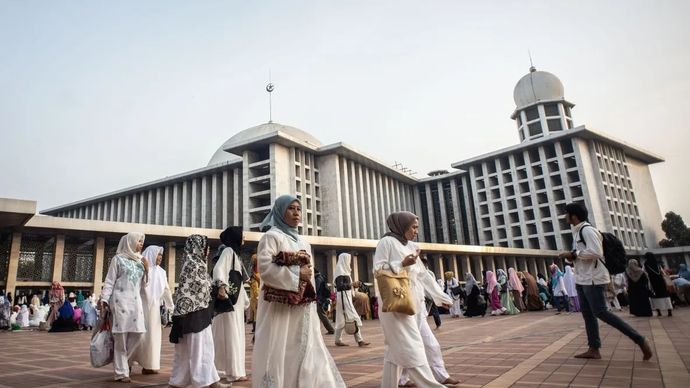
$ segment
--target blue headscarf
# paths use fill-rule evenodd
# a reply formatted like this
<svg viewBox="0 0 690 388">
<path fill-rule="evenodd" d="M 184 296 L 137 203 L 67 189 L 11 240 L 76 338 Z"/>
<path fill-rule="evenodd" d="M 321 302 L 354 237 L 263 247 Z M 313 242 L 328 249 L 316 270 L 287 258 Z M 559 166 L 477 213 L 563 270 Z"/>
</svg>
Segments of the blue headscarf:
<svg viewBox="0 0 690 388">
<path fill-rule="evenodd" d="M 260 225 L 260 230 L 266 231 L 265 227 L 277 228 L 295 241 L 298 241 L 298 228 L 289 226 L 285 221 L 284 215 L 289 205 L 295 201 L 299 202 L 301 207 L 301 202 L 296 197 L 289 195 L 282 195 L 275 200 L 273 208 L 271 210 Z"/>
<path fill-rule="evenodd" d="M 680 264 L 680 269 L 678 273 L 678 276 L 687 280 L 690 281 L 690 272 L 687 268 L 686 264 Z"/>
</svg>

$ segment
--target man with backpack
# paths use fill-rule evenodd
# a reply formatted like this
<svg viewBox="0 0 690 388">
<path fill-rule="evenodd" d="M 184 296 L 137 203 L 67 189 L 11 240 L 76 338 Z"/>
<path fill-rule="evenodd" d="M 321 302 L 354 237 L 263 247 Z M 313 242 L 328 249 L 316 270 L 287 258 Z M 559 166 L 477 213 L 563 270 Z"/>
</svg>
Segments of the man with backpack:
<svg viewBox="0 0 690 388">
<path fill-rule="evenodd" d="M 315 278 L 317 298 L 317 314 L 328 334 L 334 334 L 334 329 L 332 324 L 325 312 L 330 304 L 331 300 L 331 293 L 326 278 L 320 273 L 318 269 L 315 269 Z"/>
<path fill-rule="evenodd" d="M 651 347 L 644 337 L 618 316 L 608 310 L 605 295 L 606 285 L 611 282 L 608 267 L 616 269 L 621 258 L 619 253 L 621 244 L 613 235 L 601 233 L 588 222 L 588 211 L 583 205 L 576 203 L 570 203 L 565 206 L 565 218 L 571 226 L 573 237 L 573 251 L 561 253 L 558 257 L 574 262 L 576 288 L 581 310 L 585 323 L 589 349 L 585 352 L 574 356 L 575 358 L 598 359 L 602 358 L 599 351 L 601 343 L 597 318 L 612 326 L 633 340 L 640 348 L 643 353 L 643 360 L 649 360 L 652 356 Z M 611 259 L 604 256 L 605 251 L 610 255 Z"/>
</svg>

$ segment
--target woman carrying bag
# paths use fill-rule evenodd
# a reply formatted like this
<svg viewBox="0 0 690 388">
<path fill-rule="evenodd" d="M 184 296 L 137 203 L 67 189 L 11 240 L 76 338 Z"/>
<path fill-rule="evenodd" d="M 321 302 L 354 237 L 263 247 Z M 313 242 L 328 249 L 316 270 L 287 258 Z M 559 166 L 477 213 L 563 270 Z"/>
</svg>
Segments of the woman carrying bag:
<svg viewBox="0 0 690 388">
<path fill-rule="evenodd" d="M 213 270 L 213 279 L 214 285 L 221 289 L 220 293 L 229 296 L 229 300 L 233 302 L 233 310 L 220 313 L 213 318 L 212 328 L 215 350 L 215 364 L 219 373 L 225 375 L 225 379 L 230 382 L 247 380 L 245 368 L 245 340 L 244 311 L 249 305 L 249 299 L 244 289 L 242 279 L 244 274 L 239 253 L 244 242 L 242 226 L 232 226 L 223 231 L 220 235 L 221 242 L 227 247 L 222 252 Z"/>
<path fill-rule="evenodd" d="M 387 224 L 389 230 L 378 243 L 374 254 L 373 267 L 379 289 L 377 296 L 381 302 L 379 306 L 379 319 L 384 333 L 385 341 L 384 367 L 381 388 L 397 388 L 402 367 L 406 369 L 411 380 L 419 386 L 426 387 L 444 387 L 434 377 L 426 357 L 425 348 L 415 315 L 413 290 L 409 286 L 408 271 L 425 271 L 422 266 L 416 266 L 420 251 L 415 243 L 410 241 L 416 237 L 419 225 L 417 216 L 409 212 L 398 212 L 388 215 Z M 412 306 L 404 306 L 396 307 L 396 302 L 408 300 L 412 302 Z M 398 286 L 391 279 L 400 281 Z"/>
<path fill-rule="evenodd" d="M 341 253 L 338 257 L 338 261 L 334 273 L 334 283 L 336 287 L 335 338 L 335 346 L 349 346 L 341 341 L 343 329 L 349 334 L 353 334 L 357 343 L 361 348 L 370 344 L 363 340 L 361 332 L 362 323 L 360 317 L 354 307 L 353 300 L 353 284 L 351 276 L 351 255 L 348 253 Z"/>
</svg>

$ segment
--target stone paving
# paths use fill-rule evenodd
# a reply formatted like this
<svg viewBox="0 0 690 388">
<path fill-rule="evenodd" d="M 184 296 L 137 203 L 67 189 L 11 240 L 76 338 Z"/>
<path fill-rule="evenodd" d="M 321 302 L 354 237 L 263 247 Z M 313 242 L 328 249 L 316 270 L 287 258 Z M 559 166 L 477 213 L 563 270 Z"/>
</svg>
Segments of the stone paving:
<svg viewBox="0 0 690 388">
<path fill-rule="evenodd" d="M 690 307 L 676 309 L 673 317 L 635 318 L 625 312 L 619 313 L 652 342 L 656 355 L 649 361 L 642 361 L 642 353 L 629 339 L 602 323 L 601 332 L 603 345 L 601 360 L 577 360 L 572 355 L 587 349 L 583 322 L 579 313 L 555 315 L 552 311 L 524 313 L 514 316 L 464 318 L 452 319 L 444 315 L 442 328 L 435 332 L 442 346 L 447 370 L 462 383 L 457 387 L 610 387 L 690 387 Z M 141 375 L 139 366 L 134 366 L 131 385 L 113 382 L 112 366 L 94 369 L 89 364 L 88 344 L 90 336 L 87 332 L 49 333 L 36 331 L 0 332 L 0 387 L 165 387 L 171 370 L 174 346 L 163 340 L 161 373 L 157 375 Z M 348 387 L 379 387 L 382 367 L 383 337 L 378 321 L 366 321 L 363 330 L 365 339 L 373 344 L 368 348 L 348 347 L 334 347 L 332 335 L 323 335 Z M 251 371 L 251 334 L 247 326 L 247 369 Z M 233 384 L 237 387 L 250 387 L 250 382 Z M 354 345 L 354 338 L 347 338 L 348 342 Z"/>
</svg>

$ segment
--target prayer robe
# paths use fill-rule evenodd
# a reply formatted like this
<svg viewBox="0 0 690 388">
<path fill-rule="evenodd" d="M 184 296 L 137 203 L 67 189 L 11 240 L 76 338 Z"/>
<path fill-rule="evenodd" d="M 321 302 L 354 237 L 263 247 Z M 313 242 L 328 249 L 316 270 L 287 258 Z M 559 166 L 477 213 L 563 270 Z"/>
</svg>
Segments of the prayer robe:
<svg viewBox="0 0 690 388">
<path fill-rule="evenodd" d="M 214 317 L 212 323 L 212 329 L 215 353 L 215 365 L 219 374 L 225 374 L 226 378 L 231 381 L 246 376 L 245 365 L 245 339 L 244 312 L 249 306 L 249 299 L 243 287 L 239 291 L 239 296 L 233 311 L 220 314 Z M 228 246 L 222 252 L 213 270 L 213 282 L 217 284 L 228 285 L 228 275 L 230 270 L 243 271 L 241 258 Z"/>
<path fill-rule="evenodd" d="M 346 386 L 325 344 L 320 331 L 320 325 L 315 303 L 297 306 L 264 301 L 264 292 L 262 288 L 258 303 L 255 341 L 252 357 L 252 388 L 290 388 L 294 387 L 333 388 Z M 299 284 L 299 266 L 280 266 L 272 262 L 273 257 L 280 252 L 296 252 L 302 249 L 313 256 L 311 246 L 298 235 L 296 241 L 277 228 L 271 228 L 261 239 L 258 246 L 257 260 L 262 284 L 278 289 L 297 291 Z M 315 281 L 312 275 L 311 282 L 315 288 Z"/>
</svg>

